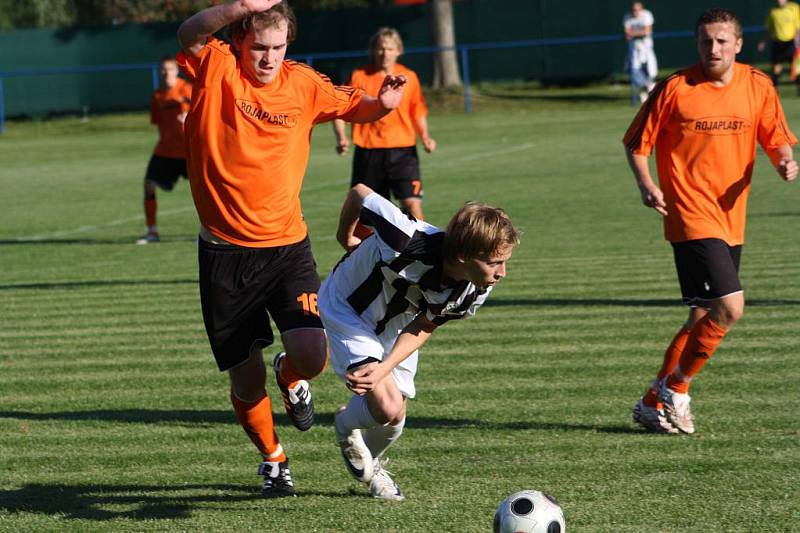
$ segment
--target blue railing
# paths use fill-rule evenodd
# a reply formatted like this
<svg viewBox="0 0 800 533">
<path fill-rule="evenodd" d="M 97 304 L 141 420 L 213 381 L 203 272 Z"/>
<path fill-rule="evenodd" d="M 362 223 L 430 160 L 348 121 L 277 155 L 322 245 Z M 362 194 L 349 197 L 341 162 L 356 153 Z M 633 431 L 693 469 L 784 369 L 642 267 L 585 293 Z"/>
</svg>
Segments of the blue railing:
<svg viewBox="0 0 800 533">
<path fill-rule="evenodd" d="M 469 55 L 471 51 L 584 44 L 590 44 L 617 41 L 621 39 L 620 34 L 521 40 L 487 43 L 461 44 L 454 47 L 414 47 L 405 49 L 403 54 L 429 54 L 442 51 L 455 51 L 459 57 L 464 95 L 464 109 L 466 113 L 471 113 L 473 109 L 470 74 Z M 61 67 L 41 69 L 30 68 L 11 71 L 0 71 L 0 133 L 4 132 L 5 114 L 3 90 L 3 78 L 60 74 L 91 73 L 150 69 L 154 91 L 159 85 L 158 63 L 133 63 L 76 67 Z M 289 55 L 312 66 L 315 60 L 332 59 L 365 58 L 366 54 L 364 50 L 352 51 L 328 52 Z M 668 31 L 666 32 L 654 32 L 653 37 L 658 40 L 681 38 L 693 38 L 693 31 Z M 763 26 L 750 26 L 742 28 L 745 33 L 764 32 Z"/>
</svg>

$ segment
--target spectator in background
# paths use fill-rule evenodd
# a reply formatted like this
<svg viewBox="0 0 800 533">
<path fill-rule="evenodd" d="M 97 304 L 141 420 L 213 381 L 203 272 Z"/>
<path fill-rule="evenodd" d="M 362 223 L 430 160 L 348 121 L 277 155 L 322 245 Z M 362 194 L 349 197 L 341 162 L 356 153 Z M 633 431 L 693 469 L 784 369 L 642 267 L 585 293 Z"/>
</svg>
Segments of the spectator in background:
<svg viewBox="0 0 800 533">
<path fill-rule="evenodd" d="M 353 142 L 356 146 L 352 167 L 351 186 L 361 182 L 388 199 L 391 193 L 400 202 L 402 209 L 419 220 L 423 219 L 422 202 L 423 192 L 416 143 L 418 135 L 426 152 L 431 153 L 436 149 L 436 141 L 429 136 L 427 118 L 428 111 L 417 75 L 413 71 L 397 62 L 403 51 L 403 42 L 397 30 L 383 26 L 372 36 L 369 43 L 370 64 L 353 71 L 348 84 L 372 94 L 380 87 L 385 77 L 391 75 L 403 75 L 408 80 L 399 109 L 380 120 L 371 123 L 353 124 L 352 129 Z M 347 152 L 350 144 L 343 120 L 334 120 L 337 153 L 343 154 Z"/>
<path fill-rule="evenodd" d="M 623 19 L 625 37 L 628 43 L 628 48 L 625 65 L 625 71 L 629 73 L 631 83 L 633 103 L 644 102 L 654 86 L 658 68 L 653 44 L 652 33 L 654 18 L 651 12 L 645 9 L 641 2 L 634 2 L 631 7 L 631 12 L 626 14 Z"/>
<path fill-rule="evenodd" d="M 177 34 L 183 50 L 179 56 L 180 67 L 195 83 L 192 105 L 186 121 L 188 167 L 193 197 L 201 224 L 198 245 L 200 299 L 205 327 L 218 368 L 230 375 L 230 400 L 240 424 L 262 456 L 257 474 L 262 475 L 264 497 L 294 496 L 295 492 L 286 454 L 275 431 L 270 398 L 266 391 L 266 369 L 262 350 L 274 341 L 270 317 L 278 327 L 285 352 L 278 352 L 271 365 L 289 418 L 300 431 L 308 430 L 315 422 L 309 380 L 323 372 L 327 361 L 327 342 L 317 308 L 317 294 L 320 284 L 299 197 L 310 152 L 312 126 L 338 117 L 357 122 L 379 119 L 399 105 L 405 79 L 387 75 L 372 97 L 353 87 L 334 86 L 328 78 L 302 63 L 284 59 L 288 47 L 296 35 L 296 19 L 286 0 L 237 0 L 203 9 L 182 23 Z M 231 44 L 217 39 L 212 34 L 227 26 Z"/>
<path fill-rule="evenodd" d="M 735 62 L 743 44 L 741 23 L 733 12 L 714 8 L 701 14 L 695 30 L 699 63 L 679 71 L 657 85 L 623 137 L 628 161 L 636 180 L 642 202 L 662 215 L 665 238 L 671 243 L 684 303 L 689 307 L 688 316 L 663 355 L 662 366 L 651 386 L 633 409 L 633 420 L 651 432 L 692 434 L 695 430 L 688 391 L 691 383 L 744 312 L 745 300 L 738 273 L 744 240 L 747 202 L 758 142 L 781 178 L 791 182 L 799 174 L 792 147 L 798 141 L 789 129 L 777 94 L 767 75 L 754 67 Z M 659 185 L 652 180 L 647 160 L 655 147 Z"/>
<path fill-rule="evenodd" d="M 187 178 L 186 161 L 186 151 L 184 143 L 183 126 L 190 104 L 192 90 L 191 84 L 178 77 L 179 68 L 174 57 L 168 56 L 161 59 L 159 65 L 159 87 L 151 97 L 150 122 L 158 127 L 159 138 L 147 167 L 144 183 L 144 209 L 147 229 L 146 234 L 137 240 L 135 244 L 146 244 L 159 242 L 160 238 L 157 222 L 157 207 L 156 188 L 171 192 L 180 176 Z"/>
<path fill-rule="evenodd" d="M 771 64 L 771 79 L 775 86 L 783 70 L 784 63 L 791 63 L 794 57 L 796 46 L 795 40 L 800 29 L 800 7 L 797 3 L 784 0 L 776 0 L 777 5 L 770 8 L 765 21 L 765 34 L 762 40 L 758 43 L 757 48 L 759 52 L 763 52 L 766 46 L 767 39 L 771 42 L 770 60 Z"/>
</svg>

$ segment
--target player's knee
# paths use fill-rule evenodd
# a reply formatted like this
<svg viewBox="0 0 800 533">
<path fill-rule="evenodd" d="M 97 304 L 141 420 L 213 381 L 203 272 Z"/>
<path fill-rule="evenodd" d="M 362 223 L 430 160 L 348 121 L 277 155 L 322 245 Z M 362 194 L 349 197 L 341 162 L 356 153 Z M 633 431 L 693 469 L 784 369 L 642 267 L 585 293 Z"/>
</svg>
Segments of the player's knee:
<svg viewBox="0 0 800 533">
<path fill-rule="evenodd" d="M 744 311 L 744 298 L 726 298 L 719 303 L 721 304 L 714 309 L 716 316 L 713 317 L 717 323 L 726 328 L 730 328 L 735 323 L 742 318 Z"/>
<path fill-rule="evenodd" d="M 285 350 L 287 354 L 287 358 L 293 370 L 305 379 L 312 379 L 323 372 L 327 364 L 328 355 L 327 340 L 323 329 L 304 329 L 286 333 L 282 337 Z"/>
<path fill-rule="evenodd" d="M 308 346 L 296 347 L 290 351 L 287 350 L 287 356 L 293 368 L 306 379 L 312 379 L 322 373 L 327 365 L 327 348 L 324 344 L 320 345 L 316 343 Z"/>
<path fill-rule="evenodd" d="M 401 393 L 397 390 L 393 390 L 387 387 L 378 387 L 370 396 L 368 400 L 371 412 L 376 421 L 381 424 L 391 423 L 395 424 L 405 417 L 405 402 Z"/>
</svg>

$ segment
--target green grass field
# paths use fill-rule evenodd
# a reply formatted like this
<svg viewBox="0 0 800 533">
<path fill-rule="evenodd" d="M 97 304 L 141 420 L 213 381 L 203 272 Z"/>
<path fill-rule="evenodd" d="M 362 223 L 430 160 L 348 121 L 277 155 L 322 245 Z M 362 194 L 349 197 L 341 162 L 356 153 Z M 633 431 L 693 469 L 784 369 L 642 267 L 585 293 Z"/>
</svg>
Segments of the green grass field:
<svg viewBox="0 0 800 533">
<path fill-rule="evenodd" d="M 442 225 L 464 200 L 481 199 L 504 207 L 525 233 L 509 265 L 509 274 L 475 318 L 442 327 L 424 349 L 406 432 L 390 453 L 390 467 L 408 499 L 400 504 L 373 501 L 345 470 L 334 440 L 331 414 L 349 395 L 330 369 L 314 383 L 319 424 L 305 434 L 293 429 L 276 401 L 278 430 L 290 458 L 299 498 L 270 501 L 261 499 L 256 452 L 236 422 L 227 398 L 227 377 L 216 370 L 202 325 L 196 279 L 196 219 L 186 181 L 171 194 L 159 193 L 161 244 L 141 247 L 131 244 L 144 231 L 140 182 L 156 136 L 144 114 L 9 124 L 0 146 L 0 531 L 173 531 L 378 532 L 489 531 L 495 507 L 508 494 L 524 488 L 543 489 L 560 499 L 570 532 L 800 531 L 800 362 L 800 183 L 784 184 L 759 153 L 749 211 L 748 238 L 741 273 L 748 300 L 746 312 L 692 388 L 698 433 L 692 437 L 646 435 L 630 422 L 630 409 L 660 364 L 661 353 L 684 317 L 671 255 L 656 214 L 641 205 L 619 141 L 633 114 L 626 87 L 568 90 L 485 87 L 472 115 L 440 110 L 429 119 L 440 150 L 422 157 L 428 219 Z M 350 157 L 336 157 L 328 125 L 316 132 L 302 200 L 320 270 L 323 276 L 341 255 L 332 234 L 349 179 Z M 786 89 L 785 105 L 790 124 L 800 132 L 800 100 Z M 279 396 L 270 376 L 268 391 Z"/>
</svg>

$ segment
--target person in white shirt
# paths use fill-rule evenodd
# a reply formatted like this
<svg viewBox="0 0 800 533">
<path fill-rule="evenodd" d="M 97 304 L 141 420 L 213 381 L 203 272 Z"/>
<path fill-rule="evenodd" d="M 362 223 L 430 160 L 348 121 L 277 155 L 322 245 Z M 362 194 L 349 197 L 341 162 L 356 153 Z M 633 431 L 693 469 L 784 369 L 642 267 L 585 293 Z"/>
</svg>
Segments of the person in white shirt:
<svg viewBox="0 0 800 533">
<path fill-rule="evenodd" d="M 631 12 L 626 14 L 623 19 L 625 37 L 628 43 L 628 50 L 625 65 L 625 70 L 630 75 L 633 103 L 644 102 L 654 86 L 658 69 L 652 36 L 652 30 L 654 22 L 654 18 L 651 12 L 645 9 L 641 2 L 633 2 Z"/>
</svg>

